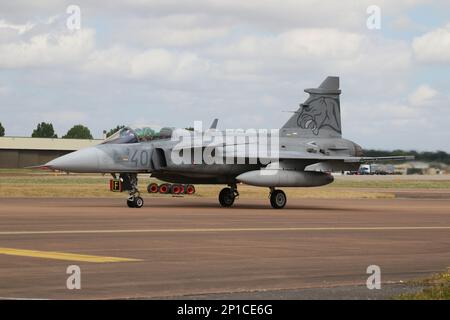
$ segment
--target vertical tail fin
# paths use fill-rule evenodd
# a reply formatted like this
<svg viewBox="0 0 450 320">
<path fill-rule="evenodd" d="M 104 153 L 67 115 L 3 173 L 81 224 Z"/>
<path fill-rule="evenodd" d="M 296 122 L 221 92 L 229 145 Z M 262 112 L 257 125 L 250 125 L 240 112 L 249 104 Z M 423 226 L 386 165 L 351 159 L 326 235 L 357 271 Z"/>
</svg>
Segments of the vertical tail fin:
<svg viewBox="0 0 450 320">
<path fill-rule="evenodd" d="M 326 138 L 341 137 L 341 126 L 340 103 L 339 96 L 341 92 L 339 89 L 339 77 L 328 76 L 318 88 L 303 90 L 311 95 L 307 99 L 294 114 L 284 125 L 281 129 L 281 136 L 318 137 Z"/>
</svg>

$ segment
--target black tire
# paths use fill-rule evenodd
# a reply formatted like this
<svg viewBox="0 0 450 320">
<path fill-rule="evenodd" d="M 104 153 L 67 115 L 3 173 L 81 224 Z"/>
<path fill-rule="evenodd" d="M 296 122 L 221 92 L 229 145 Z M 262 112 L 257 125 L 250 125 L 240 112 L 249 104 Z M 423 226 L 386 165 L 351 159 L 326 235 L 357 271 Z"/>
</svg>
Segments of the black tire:
<svg viewBox="0 0 450 320">
<path fill-rule="evenodd" d="M 280 209 L 284 208 L 287 202 L 287 198 L 285 193 L 281 190 L 275 190 L 271 193 L 270 198 L 270 202 L 272 207 L 276 209 Z"/>
<path fill-rule="evenodd" d="M 135 208 L 139 208 L 143 207 L 144 203 L 144 200 L 140 197 L 135 197 L 134 202 L 134 206 Z"/>
<path fill-rule="evenodd" d="M 129 208 L 134 208 L 135 206 L 134 199 L 133 201 L 129 200 L 127 200 L 127 204 Z"/>
<path fill-rule="evenodd" d="M 219 196 L 219 202 L 222 207 L 230 207 L 233 205 L 235 198 L 235 196 L 231 188 L 224 188 L 220 191 Z"/>
</svg>

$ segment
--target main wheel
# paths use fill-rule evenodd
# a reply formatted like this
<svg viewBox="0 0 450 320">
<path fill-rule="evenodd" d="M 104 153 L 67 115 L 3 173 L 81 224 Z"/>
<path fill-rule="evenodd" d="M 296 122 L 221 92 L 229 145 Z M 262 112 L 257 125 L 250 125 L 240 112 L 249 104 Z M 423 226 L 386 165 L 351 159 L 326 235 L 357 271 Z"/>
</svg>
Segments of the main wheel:
<svg viewBox="0 0 450 320">
<path fill-rule="evenodd" d="M 235 196 L 231 188 L 223 188 L 219 194 L 219 202 L 222 207 L 230 207 L 233 205 L 235 198 Z"/>
<path fill-rule="evenodd" d="M 285 193 L 281 190 L 275 190 L 271 193 L 270 198 L 270 202 L 272 207 L 276 209 L 280 209 L 284 207 L 285 206 L 287 202 L 287 198 Z"/>
<path fill-rule="evenodd" d="M 134 202 L 134 207 L 137 208 L 141 208 L 144 204 L 144 200 L 140 197 L 135 197 Z"/>
</svg>

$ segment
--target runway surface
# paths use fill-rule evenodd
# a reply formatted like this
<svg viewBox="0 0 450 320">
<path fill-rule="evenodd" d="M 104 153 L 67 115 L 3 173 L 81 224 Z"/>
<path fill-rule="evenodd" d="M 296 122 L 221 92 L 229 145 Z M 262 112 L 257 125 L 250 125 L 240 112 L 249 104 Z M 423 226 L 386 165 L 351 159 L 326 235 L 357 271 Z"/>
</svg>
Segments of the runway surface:
<svg viewBox="0 0 450 320">
<path fill-rule="evenodd" d="M 432 273 L 444 271 L 450 264 L 450 199 L 305 200 L 289 199 L 288 206 L 282 210 L 271 210 L 267 199 L 255 200 L 240 199 L 233 208 L 219 208 L 216 199 L 160 197 L 147 199 L 143 209 L 128 209 L 122 199 L 0 199 L 0 298 L 177 298 L 185 296 L 196 298 L 295 298 L 384 298 L 403 281 L 428 276 Z M 381 269 L 382 288 L 389 289 L 384 295 L 364 287 L 368 276 L 366 270 L 369 265 L 378 265 Z M 71 265 L 78 265 L 81 271 L 81 290 L 66 289 L 66 268 Z"/>
</svg>

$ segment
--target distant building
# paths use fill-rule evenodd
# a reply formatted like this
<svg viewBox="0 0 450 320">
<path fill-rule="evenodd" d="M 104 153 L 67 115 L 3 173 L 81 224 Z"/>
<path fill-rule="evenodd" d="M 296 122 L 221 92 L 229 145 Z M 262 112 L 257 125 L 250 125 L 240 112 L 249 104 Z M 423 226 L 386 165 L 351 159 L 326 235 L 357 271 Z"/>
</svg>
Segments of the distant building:
<svg viewBox="0 0 450 320">
<path fill-rule="evenodd" d="M 446 164 L 440 164 L 423 162 L 419 161 L 412 161 L 401 164 L 396 165 L 395 168 L 396 172 L 403 174 L 423 174 L 428 175 L 445 174 L 448 172 Z"/>
<path fill-rule="evenodd" d="M 104 140 L 96 139 L 92 140 L 76 139 L 64 139 L 16 137 L 0 137 L 0 168 L 24 168 L 22 167 L 44 164 L 49 161 L 62 155 L 87 147 L 96 145 L 102 142 Z"/>
</svg>

